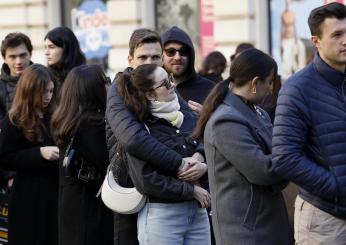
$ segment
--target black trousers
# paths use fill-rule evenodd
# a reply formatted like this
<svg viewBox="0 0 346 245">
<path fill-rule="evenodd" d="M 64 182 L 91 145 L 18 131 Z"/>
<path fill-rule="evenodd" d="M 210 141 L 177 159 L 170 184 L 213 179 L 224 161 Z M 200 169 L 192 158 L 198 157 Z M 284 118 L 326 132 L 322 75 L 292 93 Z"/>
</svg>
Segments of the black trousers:
<svg viewBox="0 0 346 245">
<path fill-rule="evenodd" d="M 127 215 L 122 214 L 114 213 L 114 245 L 138 245 L 139 243 L 137 237 L 137 213 L 135 214 L 125 214 Z"/>
</svg>

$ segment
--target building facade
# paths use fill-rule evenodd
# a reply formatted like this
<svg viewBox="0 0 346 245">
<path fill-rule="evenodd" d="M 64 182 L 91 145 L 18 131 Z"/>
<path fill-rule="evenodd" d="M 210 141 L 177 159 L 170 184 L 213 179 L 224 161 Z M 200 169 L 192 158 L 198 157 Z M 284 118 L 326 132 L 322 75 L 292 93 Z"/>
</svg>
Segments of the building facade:
<svg viewBox="0 0 346 245">
<path fill-rule="evenodd" d="M 269 0 L 169 0 L 109 0 L 105 2 L 108 8 L 108 15 L 110 22 L 109 34 L 110 48 L 108 56 L 109 67 L 115 72 L 122 70 L 127 66 L 128 46 L 128 39 L 135 28 L 146 27 L 161 31 L 170 25 L 183 25 L 190 35 L 193 35 L 196 47 L 196 54 L 202 54 L 201 45 L 201 38 L 202 18 L 206 14 L 208 23 L 212 26 L 211 38 L 206 39 L 209 44 L 209 50 L 214 49 L 222 52 L 228 60 L 233 53 L 237 44 L 241 42 L 250 42 L 260 49 L 269 52 L 269 21 L 268 8 Z M 32 40 L 34 48 L 32 61 L 39 63 L 46 64 L 44 53 L 44 36 L 50 29 L 60 25 L 71 26 L 71 9 L 79 5 L 82 0 L 0 0 L 0 15 L 2 19 L 0 26 L 0 37 L 1 41 L 8 32 L 20 31 L 26 33 Z M 201 55 L 197 59 L 201 60 Z"/>
</svg>

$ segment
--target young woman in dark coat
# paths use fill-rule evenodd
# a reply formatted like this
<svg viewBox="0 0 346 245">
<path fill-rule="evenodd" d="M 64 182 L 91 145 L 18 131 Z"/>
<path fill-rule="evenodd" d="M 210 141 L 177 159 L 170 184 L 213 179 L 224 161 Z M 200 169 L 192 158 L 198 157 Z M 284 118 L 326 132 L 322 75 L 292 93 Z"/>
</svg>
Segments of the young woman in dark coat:
<svg viewBox="0 0 346 245">
<path fill-rule="evenodd" d="M 96 196 L 105 175 L 109 160 L 105 136 L 105 120 L 104 120 L 106 104 L 106 87 L 108 80 L 101 68 L 96 65 L 82 65 L 71 70 L 66 79 L 62 87 L 62 96 L 58 107 L 53 116 L 52 123 L 52 127 L 54 130 L 54 136 L 60 149 L 60 160 L 59 167 L 60 171 L 59 202 L 59 244 L 64 245 L 82 245 L 93 244 L 104 245 L 113 243 L 113 215 L 111 211 L 105 207 L 101 199 Z M 83 159 L 89 167 L 88 173 L 94 172 L 96 177 L 88 181 L 82 180 L 75 175 L 71 175 L 63 165 L 64 157 L 67 147 L 73 138 L 72 148 L 76 151 L 76 158 Z"/>
<path fill-rule="evenodd" d="M 44 38 L 45 44 L 45 53 L 47 60 L 48 66 L 53 73 L 60 85 L 63 83 L 69 71 L 75 67 L 80 65 L 85 64 L 86 60 L 84 55 L 81 50 L 78 40 L 72 31 L 72 30 L 66 27 L 56 27 L 48 32 Z"/>
<path fill-rule="evenodd" d="M 32 244 L 40 245 L 57 244 L 57 212 L 58 190 L 58 163 L 59 151 L 52 139 L 50 133 L 50 117 L 51 113 L 54 108 L 54 100 L 55 86 L 52 77 L 47 68 L 41 65 L 35 64 L 25 69 L 19 80 L 11 109 L 9 111 L 8 116 L 4 119 L 0 135 L 0 156 L 1 166 L 9 170 L 16 171 L 12 191 L 12 197 L 9 206 L 9 244 L 13 245 Z"/>
</svg>

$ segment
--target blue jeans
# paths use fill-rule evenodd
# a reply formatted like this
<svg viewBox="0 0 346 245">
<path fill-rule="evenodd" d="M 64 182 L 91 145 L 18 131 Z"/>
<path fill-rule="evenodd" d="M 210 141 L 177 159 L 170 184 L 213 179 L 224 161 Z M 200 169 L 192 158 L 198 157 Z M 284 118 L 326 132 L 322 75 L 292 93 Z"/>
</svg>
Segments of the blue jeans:
<svg viewBox="0 0 346 245">
<path fill-rule="evenodd" d="M 210 245 L 210 229 L 206 209 L 199 208 L 196 201 L 188 201 L 190 202 L 170 203 L 147 203 L 143 209 L 139 213 L 137 222 L 138 232 L 138 239 L 141 245 Z"/>
</svg>

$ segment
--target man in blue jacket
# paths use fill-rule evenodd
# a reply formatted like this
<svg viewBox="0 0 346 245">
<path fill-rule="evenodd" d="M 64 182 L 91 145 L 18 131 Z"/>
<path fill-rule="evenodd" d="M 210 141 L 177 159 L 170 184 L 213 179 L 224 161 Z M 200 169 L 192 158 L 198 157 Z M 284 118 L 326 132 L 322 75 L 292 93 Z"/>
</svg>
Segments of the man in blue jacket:
<svg viewBox="0 0 346 245">
<path fill-rule="evenodd" d="M 346 9 L 345 5 L 334 2 L 315 9 L 311 11 L 308 21 L 312 37 L 311 41 L 317 49 L 313 62 L 287 80 L 280 92 L 275 117 L 273 137 L 273 168 L 277 173 L 294 182 L 301 188 L 295 204 L 295 234 L 296 244 L 345 244 L 346 238 L 346 81 L 345 77 L 346 57 Z"/>
</svg>

